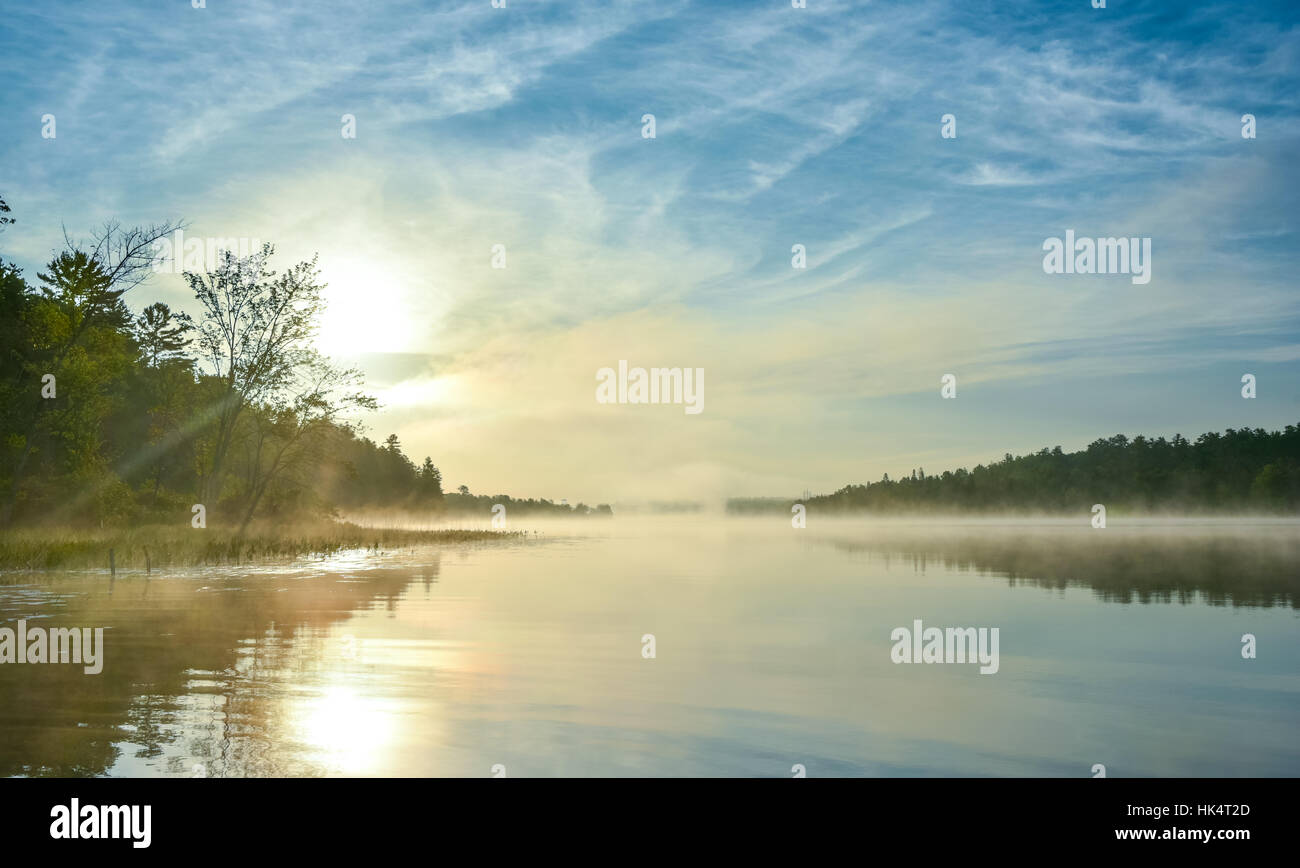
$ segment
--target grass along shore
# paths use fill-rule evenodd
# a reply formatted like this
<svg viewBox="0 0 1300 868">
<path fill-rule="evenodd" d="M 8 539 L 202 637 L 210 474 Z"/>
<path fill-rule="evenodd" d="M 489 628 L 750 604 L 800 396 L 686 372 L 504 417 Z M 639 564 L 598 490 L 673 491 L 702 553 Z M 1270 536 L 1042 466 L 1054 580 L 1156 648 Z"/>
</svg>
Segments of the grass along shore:
<svg viewBox="0 0 1300 868">
<path fill-rule="evenodd" d="M 483 530 L 412 530 L 364 527 L 346 522 L 323 522 L 311 524 L 254 526 L 241 535 L 217 530 L 155 526 L 98 530 L 73 528 L 19 529 L 0 532 L 0 571 L 110 568 L 110 549 L 116 569 L 135 569 L 219 565 L 286 561 L 301 556 L 322 556 L 349 549 L 391 550 L 419 545 L 491 541 L 521 536 L 520 532 Z"/>
</svg>

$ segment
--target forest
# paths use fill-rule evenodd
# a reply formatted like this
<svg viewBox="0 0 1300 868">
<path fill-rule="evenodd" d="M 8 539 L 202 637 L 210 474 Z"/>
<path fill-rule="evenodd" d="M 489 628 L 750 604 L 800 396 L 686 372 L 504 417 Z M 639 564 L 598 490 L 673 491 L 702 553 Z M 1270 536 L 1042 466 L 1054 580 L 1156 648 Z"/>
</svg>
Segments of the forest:
<svg viewBox="0 0 1300 868">
<path fill-rule="evenodd" d="M 227 250 L 205 271 L 183 273 L 195 300 L 193 317 L 158 301 L 133 310 L 125 296 L 145 284 L 156 265 L 155 243 L 182 227 L 179 222 L 127 228 L 110 221 L 81 243 L 70 240 L 31 280 L 0 254 L 0 527 L 54 525 L 106 528 L 187 522 L 196 503 L 229 530 L 242 531 L 255 520 L 300 520 L 368 509 L 489 516 L 499 502 L 513 515 L 613 515 L 610 507 L 474 494 L 464 485 L 449 493 L 431 456 L 416 465 L 393 433 L 380 444 L 366 436 L 357 417 L 378 407 L 357 370 L 339 367 L 316 351 L 312 340 L 325 300 L 316 259 L 275 271 L 270 243 L 242 258 Z M 1132 511 L 1201 512 L 1293 512 L 1300 508 L 1300 429 L 1290 424 L 1280 431 L 1244 428 L 1186 438 L 1112 435 L 1069 454 L 1059 447 L 932 475 L 919 467 L 903 478 L 853 485 L 799 502 L 829 512 L 1077 512 L 1097 503 Z M 792 498 L 736 498 L 726 504 L 731 514 L 788 510 Z M 10 206 L 0 197 L 0 236 L 14 220 Z"/>
<path fill-rule="evenodd" d="M 1288 425 L 1281 431 L 1245 428 L 1200 434 L 1193 442 L 1176 433 L 1172 438 L 1116 435 L 1094 441 L 1084 449 L 1068 453 L 1057 447 L 1017 457 L 1008 453 L 998 462 L 934 474 L 919 468 L 896 480 L 885 474 L 879 482 L 847 485 L 835 492 L 797 501 L 821 512 L 909 512 L 1088 513 L 1093 503 L 1131 512 L 1228 513 L 1244 512 L 1293 513 L 1300 507 L 1300 426 Z M 789 511 L 794 499 L 732 499 L 727 506 L 732 513 Z"/>
<path fill-rule="evenodd" d="M 335 365 L 312 346 L 325 290 L 314 258 L 277 272 L 270 243 L 242 258 L 226 250 L 207 271 L 183 273 L 196 302 L 193 316 L 157 302 L 133 309 L 126 294 L 144 285 L 156 267 L 156 245 L 183 225 L 171 223 L 129 228 L 109 221 L 82 243 L 65 237 L 66 244 L 32 280 L 0 253 L 0 527 L 55 525 L 105 528 L 190 522 L 194 503 L 225 529 L 244 530 L 254 521 L 330 517 L 344 510 L 377 507 L 429 512 L 476 512 L 487 518 L 497 498 L 471 496 L 467 487 L 445 495 L 440 471 L 429 456 L 418 465 L 405 455 L 396 434 L 377 444 L 365 435 L 357 417 L 379 405 L 365 390 L 360 371 Z M 524 513 L 608 514 L 610 508 L 503 499 Z M 0 233 L 15 221 L 10 205 L 0 198 Z"/>
</svg>

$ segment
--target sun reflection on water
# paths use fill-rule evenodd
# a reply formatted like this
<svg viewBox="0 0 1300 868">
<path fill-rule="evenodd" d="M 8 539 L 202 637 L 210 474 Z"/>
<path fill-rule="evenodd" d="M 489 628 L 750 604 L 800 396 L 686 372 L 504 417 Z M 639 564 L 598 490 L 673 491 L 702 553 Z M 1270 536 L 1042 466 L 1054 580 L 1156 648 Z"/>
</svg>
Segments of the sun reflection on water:
<svg viewBox="0 0 1300 868">
<path fill-rule="evenodd" d="M 296 703 L 289 713 L 296 722 L 295 735 L 313 753 L 317 754 L 316 761 L 335 773 L 359 775 L 376 774 L 394 736 L 395 722 L 392 710 L 385 707 L 385 703 L 344 684 L 332 684 L 324 687 L 316 695 Z"/>
</svg>

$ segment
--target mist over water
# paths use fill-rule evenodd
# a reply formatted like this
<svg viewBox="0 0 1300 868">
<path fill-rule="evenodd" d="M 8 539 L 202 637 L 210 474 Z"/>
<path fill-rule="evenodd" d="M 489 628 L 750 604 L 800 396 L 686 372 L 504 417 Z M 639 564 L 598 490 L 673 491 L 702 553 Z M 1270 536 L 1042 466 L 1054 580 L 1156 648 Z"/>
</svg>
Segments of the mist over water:
<svg viewBox="0 0 1300 868">
<path fill-rule="evenodd" d="M 1100 762 L 1111 776 L 1300 775 L 1300 631 L 1300 523 L 1274 520 L 1118 521 L 1099 531 L 1083 520 L 813 520 L 796 530 L 785 516 L 734 518 L 694 514 L 558 521 L 507 519 L 507 528 L 525 533 L 498 543 L 362 552 L 281 565 L 154 572 L 6 574 L 0 587 L 0 622 L 104 627 L 106 665 L 96 677 L 70 665 L 0 665 L 0 774 L 488 776 L 499 763 L 510 777 L 557 775 L 789 776 L 797 763 L 811 775 L 1039 775 L 1088 777 Z M 920 620 L 928 627 L 998 627 L 1001 657 L 996 675 L 964 663 L 900 664 L 891 661 L 891 631 Z M 1255 636 L 1257 657 L 1242 658 L 1242 634 Z M 645 636 L 653 636 L 654 658 L 643 657 Z"/>
</svg>

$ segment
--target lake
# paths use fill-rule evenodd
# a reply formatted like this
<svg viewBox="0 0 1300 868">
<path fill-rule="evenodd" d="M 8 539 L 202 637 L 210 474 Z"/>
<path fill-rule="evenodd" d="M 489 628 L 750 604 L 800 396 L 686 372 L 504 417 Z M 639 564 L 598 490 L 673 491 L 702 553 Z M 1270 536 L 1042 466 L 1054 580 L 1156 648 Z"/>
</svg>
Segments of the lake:
<svg viewBox="0 0 1300 868">
<path fill-rule="evenodd" d="M 89 676 L 77 664 L 0 664 L 0 773 L 12 775 L 206 776 L 1094 776 L 1213 776 L 1300 776 L 1300 524 L 1274 521 L 1112 521 L 1100 531 L 1081 521 L 995 522 L 816 521 L 798 530 L 780 515 L 769 518 L 671 517 L 519 525 L 537 533 L 504 542 L 349 554 L 277 565 L 134 572 L 8 573 L 0 584 L 0 626 L 104 627 L 104 670 Z M 982 674 L 979 662 L 900 663 L 896 629 L 997 628 L 997 672 Z"/>
</svg>

